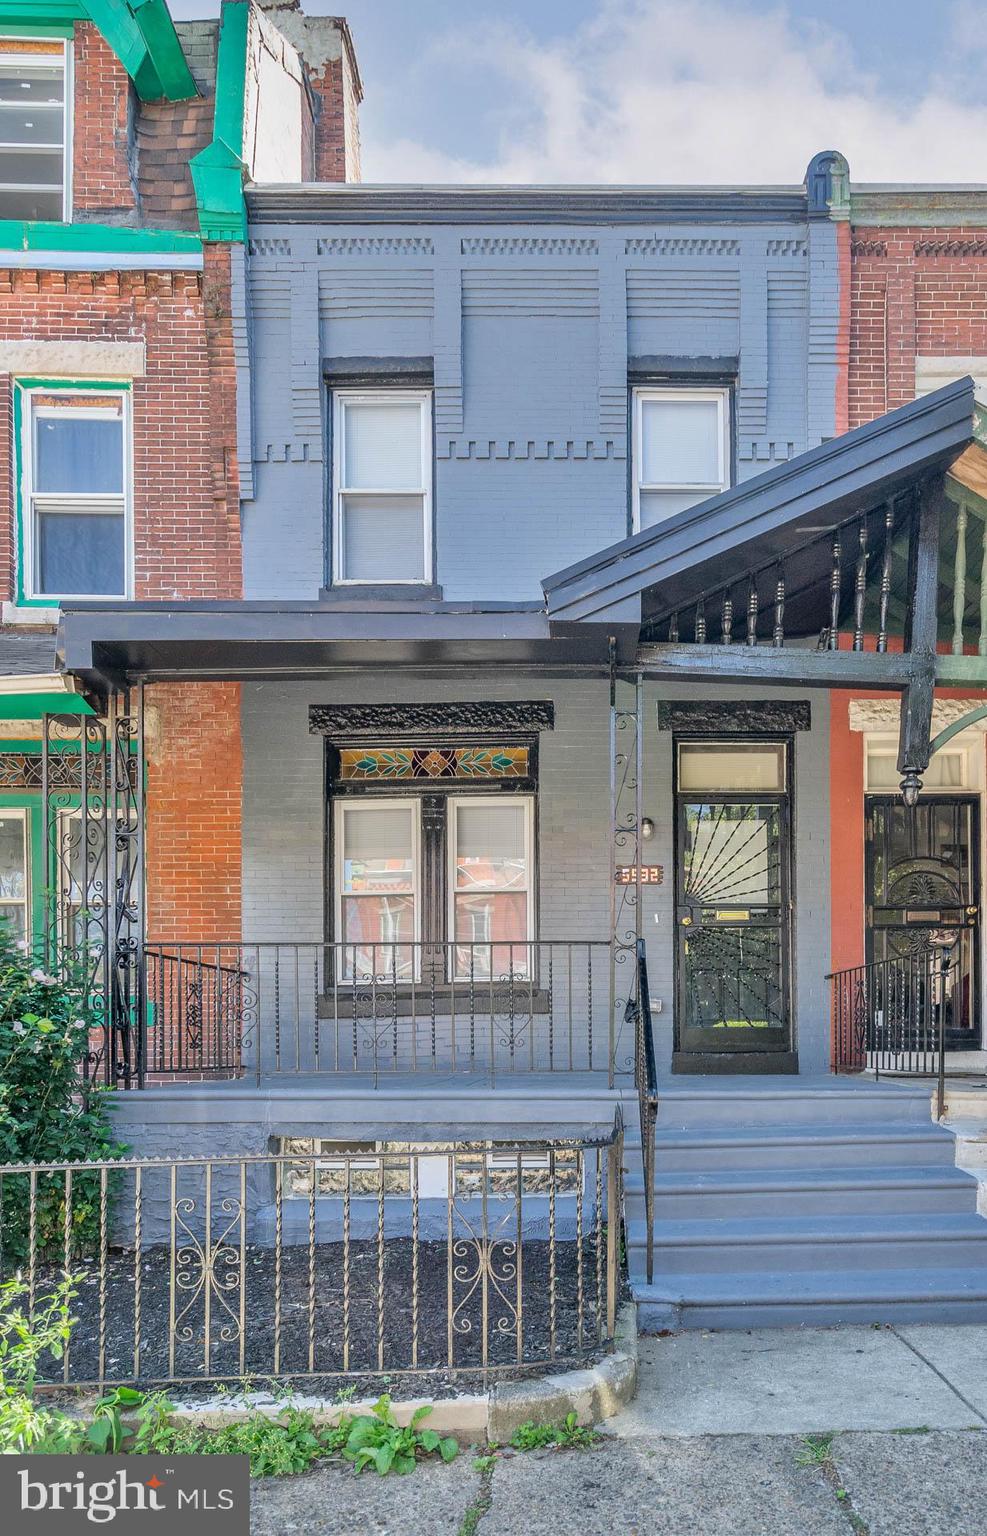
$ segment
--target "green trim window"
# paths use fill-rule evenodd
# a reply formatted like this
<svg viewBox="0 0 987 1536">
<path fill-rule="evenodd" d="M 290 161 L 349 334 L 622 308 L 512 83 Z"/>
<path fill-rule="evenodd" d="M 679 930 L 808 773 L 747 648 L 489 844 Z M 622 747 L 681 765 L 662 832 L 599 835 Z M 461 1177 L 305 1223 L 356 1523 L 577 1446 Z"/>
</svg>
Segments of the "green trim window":
<svg viewBox="0 0 987 1536">
<path fill-rule="evenodd" d="M 19 447 L 19 521 L 22 591 L 27 602 L 53 603 L 68 598 L 111 597 L 126 598 L 132 595 L 132 489 L 129 389 L 122 385 L 30 382 L 19 384 L 15 405 Z"/>
<path fill-rule="evenodd" d="M 0 36 L 0 219 L 64 221 L 71 219 L 71 50 L 68 42 L 58 37 Z"/>
</svg>

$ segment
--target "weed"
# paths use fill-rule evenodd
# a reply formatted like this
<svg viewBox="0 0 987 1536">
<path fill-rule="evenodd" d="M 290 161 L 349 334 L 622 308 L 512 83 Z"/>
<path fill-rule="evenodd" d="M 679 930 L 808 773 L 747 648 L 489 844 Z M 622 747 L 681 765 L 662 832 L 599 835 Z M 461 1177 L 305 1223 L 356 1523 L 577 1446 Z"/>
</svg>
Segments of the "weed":
<svg viewBox="0 0 987 1536">
<path fill-rule="evenodd" d="M 795 1459 L 797 1466 L 827 1466 L 831 1460 L 832 1443 L 835 1437 L 835 1432 L 806 1435 L 802 1437 L 802 1449 L 797 1452 Z"/>
<path fill-rule="evenodd" d="M 893 1429 L 892 1433 L 900 1435 L 925 1435 L 931 1433 L 929 1426 L 916 1426 L 914 1427 L 904 1427 Z"/>
<path fill-rule="evenodd" d="M 413 1471 L 417 1456 L 438 1453 L 445 1462 L 453 1460 L 458 1453 L 458 1443 L 451 1437 L 442 1437 L 435 1431 L 427 1429 L 421 1430 L 417 1427 L 432 1411 L 431 1405 L 422 1405 L 414 1413 L 408 1426 L 400 1427 L 393 1413 L 389 1395 L 385 1394 L 378 1399 L 370 1416 L 361 1415 L 350 1422 L 342 1454 L 360 1472 L 372 1465 L 381 1476 L 393 1472 L 403 1475 Z"/>
<path fill-rule="evenodd" d="M 560 1425 L 554 1425 L 529 1421 L 519 1425 L 509 1443 L 516 1450 L 529 1451 L 551 1447 L 586 1448 L 598 1442 L 599 1436 L 596 1430 L 578 1425 L 576 1413 L 570 1411 Z"/>
</svg>

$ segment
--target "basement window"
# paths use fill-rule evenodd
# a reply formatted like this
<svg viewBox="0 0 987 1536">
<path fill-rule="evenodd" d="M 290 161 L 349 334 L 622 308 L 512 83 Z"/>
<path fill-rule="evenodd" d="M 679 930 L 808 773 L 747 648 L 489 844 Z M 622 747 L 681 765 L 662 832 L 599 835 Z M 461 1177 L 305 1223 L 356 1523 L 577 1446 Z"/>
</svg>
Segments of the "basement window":
<svg viewBox="0 0 987 1536">
<path fill-rule="evenodd" d="M 69 57 L 67 45 L 62 39 L 0 38 L 0 219 L 62 221 L 71 217 L 69 100 Z"/>
<path fill-rule="evenodd" d="M 350 1196 L 378 1197 L 383 1166 L 383 1196 L 409 1197 L 414 1175 L 419 1198 L 447 1199 L 451 1171 L 454 1196 L 465 1198 L 484 1194 L 484 1170 L 487 1194 L 509 1196 L 517 1192 L 519 1179 L 524 1194 L 549 1193 L 554 1160 L 554 1182 L 556 1194 L 575 1193 L 579 1186 L 579 1154 L 576 1148 L 559 1148 L 552 1154 L 546 1149 L 507 1149 L 491 1141 L 470 1144 L 439 1142 L 344 1141 L 319 1138 L 282 1137 L 278 1153 L 287 1159 L 282 1187 L 285 1198 L 310 1198 L 312 1194 L 340 1196 L 346 1192 L 348 1172 Z"/>
<path fill-rule="evenodd" d="M 41 387 L 21 389 L 22 425 L 22 503 L 23 575 L 25 596 L 36 601 L 97 597 L 128 597 L 131 561 L 130 493 L 129 391 L 119 388 Z"/>
</svg>

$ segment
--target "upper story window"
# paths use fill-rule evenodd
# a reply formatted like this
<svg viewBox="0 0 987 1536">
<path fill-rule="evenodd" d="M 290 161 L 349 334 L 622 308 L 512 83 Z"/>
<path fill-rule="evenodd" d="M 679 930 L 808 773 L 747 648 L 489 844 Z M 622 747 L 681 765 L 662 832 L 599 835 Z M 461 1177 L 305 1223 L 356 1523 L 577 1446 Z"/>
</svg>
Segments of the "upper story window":
<svg viewBox="0 0 987 1536">
<path fill-rule="evenodd" d="M 66 44 L 56 39 L 0 38 L 0 219 L 60 221 L 71 217 L 69 130 L 68 53 Z"/>
<path fill-rule="evenodd" d="M 23 468 L 22 479 L 23 581 L 25 597 L 37 600 L 82 597 L 125 597 L 129 595 L 130 547 L 130 467 L 128 391 L 119 388 L 93 389 L 42 386 L 23 390 Z"/>
<path fill-rule="evenodd" d="M 722 389 L 641 388 L 633 392 L 634 530 L 654 525 L 726 488 L 730 482 L 730 433 L 728 392 Z"/>
<path fill-rule="evenodd" d="M 335 583 L 426 583 L 432 580 L 431 461 L 431 394 L 420 391 L 337 391 L 333 397 L 333 579 Z"/>
</svg>

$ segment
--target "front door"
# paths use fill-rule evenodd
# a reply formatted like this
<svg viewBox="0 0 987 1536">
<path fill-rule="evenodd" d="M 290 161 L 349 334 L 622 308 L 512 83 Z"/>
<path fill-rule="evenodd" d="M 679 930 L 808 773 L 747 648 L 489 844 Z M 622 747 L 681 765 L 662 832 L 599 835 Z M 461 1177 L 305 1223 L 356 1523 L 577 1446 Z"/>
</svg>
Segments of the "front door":
<svg viewBox="0 0 987 1536">
<path fill-rule="evenodd" d="M 677 1065 L 679 1070 L 764 1071 L 792 1068 L 790 990 L 790 824 L 787 743 L 738 741 L 725 743 L 677 743 L 677 848 L 676 871 L 677 959 Z"/>
<path fill-rule="evenodd" d="M 866 802 L 867 961 L 921 955 L 927 948 L 931 930 L 944 927 L 957 929 L 959 937 L 953 954 L 946 989 L 946 1042 L 949 1049 L 975 1049 L 980 1047 L 979 955 L 980 951 L 979 857 L 980 809 L 976 795 L 922 795 L 915 807 L 907 808 L 899 796 L 871 795 Z"/>
</svg>

